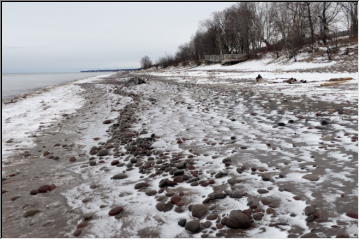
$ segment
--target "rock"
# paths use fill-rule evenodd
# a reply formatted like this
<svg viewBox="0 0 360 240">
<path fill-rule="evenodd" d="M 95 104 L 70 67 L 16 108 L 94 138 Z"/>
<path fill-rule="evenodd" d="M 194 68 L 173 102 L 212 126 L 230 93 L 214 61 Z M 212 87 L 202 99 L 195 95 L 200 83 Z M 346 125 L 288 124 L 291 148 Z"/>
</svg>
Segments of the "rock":
<svg viewBox="0 0 360 240">
<path fill-rule="evenodd" d="M 182 227 L 184 227 L 186 224 L 187 220 L 183 218 L 184 219 L 181 219 L 178 221 L 178 225 Z"/>
<path fill-rule="evenodd" d="M 119 163 L 119 161 L 117 160 L 113 160 L 111 163 L 112 166 L 118 165 Z"/>
<path fill-rule="evenodd" d="M 122 179 L 124 179 L 128 177 L 125 173 L 121 173 L 114 175 L 111 179 L 117 180 Z"/>
<path fill-rule="evenodd" d="M 351 218 L 358 219 L 358 214 L 355 212 L 347 212 L 346 215 Z"/>
<path fill-rule="evenodd" d="M 102 122 L 104 123 L 102 124 L 108 124 L 112 123 L 112 120 L 106 120 Z"/>
<path fill-rule="evenodd" d="M 184 174 L 184 170 L 179 170 L 181 169 L 177 170 L 176 170 L 173 175 L 176 176 L 183 175 Z"/>
<path fill-rule="evenodd" d="M 86 213 L 88 214 L 84 214 L 83 219 L 86 221 L 90 221 L 94 216 L 94 214 L 90 213 Z"/>
<path fill-rule="evenodd" d="M 90 161 L 89 162 L 90 167 L 91 166 L 95 166 L 96 165 L 96 161 L 92 160 Z"/>
<path fill-rule="evenodd" d="M 123 211 L 123 207 L 119 206 L 112 208 L 108 213 L 109 216 L 115 216 L 122 212 Z"/>
<path fill-rule="evenodd" d="M 211 227 L 211 223 L 212 225 L 211 221 L 205 221 L 207 222 L 200 223 L 201 228 L 203 229 Z"/>
<path fill-rule="evenodd" d="M 227 179 L 229 180 L 227 181 L 230 185 L 234 185 L 241 182 L 241 180 L 237 178 L 229 178 L 231 179 Z"/>
<path fill-rule="evenodd" d="M 311 181 L 318 181 L 319 180 L 319 176 L 315 174 L 306 174 L 308 175 L 304 175 L 303 178 L 308 180 Z"/>
<path fill-rule="evenodd" d="M 265 181 L 271 181 L 272 180 L 270 175 L 266 174 L 262 175 L 262 180 Z"/>
<path fill-rule="evenodd" d="M 169 211 L 173 208 L 173 204 L 172 206 L 171 202 L 166 203 L 162 202 L 161 202 L 157 204 L 156 205 L 156 209 L 159 211 L 165 212 Z"/>
<path fill-rule="evenodd" d="M 125 83 L 125 87 L 126 85 L 127 87 L 141 84 L 145 84 L 146 83 L 144 79 L 138 77 L 134 77 L 132 78 Z"/>
<path fill-rule="evenodd" d="M 250 227 L 251 225 L 251 221 L 250 217 L 239 210 L 232 210 L 227 218 L 224 218 L 222 223 L 228 227 L 237 229 L 238 228 L 242 229 L 246 229 Z"/>
<path fill-rule="evenodd" d="M 330 123 L 326 120 L 321 120 L 321 122 L 320 122 L 322 126 L 328 125 Z"/>
<path fill-rule="evenodd" d="M 186 162 L 181 162 L 183 163 L 179 163 L 175 165 L 178 169 L 185 169 L 186 167 Z"/>
<path fill-rule="evenodd" d="M 286 126 L 286 124 L 281 122 L 280 122 L 276 125 L 281 126 Z"/>
<path fill-rule="evenodd" d="M 223 199 L 226 198 L 227 194 L 228 193 L 217 191 L 219 192 L 214 192 L 209 194 L 208 197 L 209 200 Z"/>
<path fill-rule="evenodd" d="M 148 196 L 152 196 L 157 194 L 157 191 L 155 190 L 149 189 L 151 190 L 148 190 L 144 193 Z"/>
<path fill-rule="evenodd" d="M 184 205 L 179 203 L 183 200 L 182 199 L 180 196 L 176 195 L 174 196 L 172 196 L 170 200 L 172 204 L 177 205 Z"/>
<path fill-rule="evenodd" d="M 224 158 L 222 162 L 226 165 L 228 166 L 231 165 L 232 161 L 232 159 L 230 158 L 225 158 L 225 160 Z"/>
<path fill-rule="evenodd" d="M 75 162 L 76 160 L 77 159 L 73 156 L 69 158 L 70 163 L 71 162 Z"/>
<path fill-rule="evenodd" d="M 77 237 L 81 235 L 82 231 L 81 229 L 76 229 L 73 234 L 76 238 Z"/>
<path fill-rule="evenodd" d="M 50 185 L 43 185 L 38 188 L 38 192 L 40 193 L 44 193 L 54 190 L 56 187 L 56 185 L 52 184 Z"/>
<path fill-rule="evenodd" d="M 9 200 L 14 201 L 20 198 L 20 196 L 15 196 L 13 197 Z"/>
<path fill-rule="evenodd" d="M 94 155 L 98 152 L 98 148 L 95 146 L 94 146 L 90 149 L 90 153 L 89 151 L 90 155 Z"/>
<path fill-rule="evenodd" d="M 305 234 L 300 237 L 302 238 L 319 238 L 319 236 L 315 233 L 310 232 L 310 233 Z"/>
<path fill-rule="evenodd" d="M 245 191 L 237 190 L 229 192 L 229 197 L 234 198 L 241 198 L 247 194 Z"/>
<path fill-rule="evenodd" d="M 141 183 L 137 183 L 135 186 L 135 189 L 140 189 L 145 188 L 150 185 L 147 184 L 149 183 L 143 182 L 139 182 Z"/>
<path fill-rule="evenodd" d="M 101 150 L 97 152 L 97 156 L 107 156 L 109 153 L 108 149 L 101 149 Z"/>
<path fill-rule="evenodd" d="M 164 179 L 162 179 L 159 183 L 159 187 L 161 188 L 171 186 L 175 186 L 177 183 L 166 178 Z"/>
<path fill-rule="evenodd" d="M 340 233 L 336 235 L 336 238 L 350 238 L 350 236 L 346 233 Z"/>
<path fill-rule="evenodd" d="M 38 189 L 34 189 L 30 191 L 30 195 L 35 195 L 39 193 Z"/>
<path fill-rule="evenodd" d="M 84 221 L 80 222 L 77 226 L 78 229 L 86 227 L 88 224 L 88 222 L 87 221 Z"/>
<path fill-rule="evenodd" d="M 26 217 L 31 217 L 41 212 L 39 211 L 41 210 L 34 209 L 26 211 L 23 215 L 23 217 L 28 218 Z"/>
<path fill-rule="evenodd" d="M 218 215 L 216 214 L 211 214 L 205 219 L 210 220 L 214 220 L 218 218 Z"/>
<path fill-rule="evenodd" d="M 252 215 L 254 220 L 258 220 L 258 221 L 262 219 L 264 215 L 264 214 L 260 212 L 256 212 L 258 213 L 255 213 Z"/>
<path fill-rule="evenodd" d="M 265 194 L 269 192 L 268 190 L 264 189 L 259 189 L 256 191 L 260 194 Z"/>
<path fill-rule="evenodd" d="M 270 207 L 266 209 L 266 213 L 269 214 L 274 214 L 277 212 L 272 208 Z"/>
<path fill-rule="evenodd" d="M 196 233 L 200 232 L 201 228 L 200 225 L 200 221 L 198 220 L 190 220 L 192 221 L 188 221 L 185 225 L 185 229 L 190 232 L 192 233 Z"/>
<path fill-rule="evenodd" d="M 204 217 L 207 213 L 208 212 L 208 208 L 205 205 L 201 204 L 194 204 L 196 205 L 192 205 L 191 210 L 193 218 L 194 217 L 200 218 Z"/>
<path fill-rule="evenodd" d="M 221 172 L 223 171 L 219 172 L 215 175 L 215 178 L 221 178 L 228 175 L 227 174 L 226 172 Z"/>
<path fill-rule="evenodd" d="M 271 197 L 265 197 L 267 198 L 262 198 L 261 201 L 264 205 L 267 205 L 272 208 L 278 208 L 280 205 L 280 199 L 276 199 Z"/>
<path fill-rule="evenodd" d="M 311 222 L 319 218 L 320 217 L 320 213 L 315 206 L 307 206 L 304 210 L 306 216 L 307 216 L 306 220 L 307 222 Z"/>
</svg>

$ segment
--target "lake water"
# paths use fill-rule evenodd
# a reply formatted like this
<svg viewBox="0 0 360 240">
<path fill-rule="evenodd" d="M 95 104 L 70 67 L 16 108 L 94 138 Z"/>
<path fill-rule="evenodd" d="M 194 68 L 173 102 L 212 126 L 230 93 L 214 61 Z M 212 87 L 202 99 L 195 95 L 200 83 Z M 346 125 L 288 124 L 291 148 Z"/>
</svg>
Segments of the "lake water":
<svg viewBox="0 0 360 240">
<path fill-rule="evenodd" d="M 105 73 L 95 72 L 83 73 L 77 72 L 75 73 L 43 73 L 9 74 L 2 74 L 2 99 L 7 98 L 21 94 L 29 93 L 37 89 L 46 87 L 56 85 L 67 82 L 83 79 L 90 77 L 100 75 Z"/>
</svg>

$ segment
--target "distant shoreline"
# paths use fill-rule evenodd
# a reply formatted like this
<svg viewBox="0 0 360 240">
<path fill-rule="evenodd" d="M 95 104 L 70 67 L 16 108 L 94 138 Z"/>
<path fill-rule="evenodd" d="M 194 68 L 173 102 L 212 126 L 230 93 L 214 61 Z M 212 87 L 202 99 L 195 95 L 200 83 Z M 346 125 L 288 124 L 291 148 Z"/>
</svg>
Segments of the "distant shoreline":
<svg viewBox="0 0 360 240">
<path fill-rule="evenodd" d="M 111 72 L 126 71 L 134 71 L 142 69 L 140 68 L 128 68 L 126 69 L 107 69 L 91 70 L 83 70 L 79 72 Z"/>
</svg>

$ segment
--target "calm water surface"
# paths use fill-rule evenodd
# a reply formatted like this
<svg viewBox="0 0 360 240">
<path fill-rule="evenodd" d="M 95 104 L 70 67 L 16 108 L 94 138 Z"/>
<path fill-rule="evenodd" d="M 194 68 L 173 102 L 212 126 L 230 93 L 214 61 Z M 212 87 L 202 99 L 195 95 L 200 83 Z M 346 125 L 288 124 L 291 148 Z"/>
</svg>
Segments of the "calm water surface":
<svg viewBox="0 0 360 240">
<path fill-rule="evenodd" d="M 81 73 L 78 72 L 74 73 L 40 73 L 2 74 L 2 99 L 22 94 L 29 93 L 37 89 L 55 85 L 72 81 L 83 79 L 94 76 L 103 75 L 104 73 L 95 72 L 89 73 Z"/>
</svg>

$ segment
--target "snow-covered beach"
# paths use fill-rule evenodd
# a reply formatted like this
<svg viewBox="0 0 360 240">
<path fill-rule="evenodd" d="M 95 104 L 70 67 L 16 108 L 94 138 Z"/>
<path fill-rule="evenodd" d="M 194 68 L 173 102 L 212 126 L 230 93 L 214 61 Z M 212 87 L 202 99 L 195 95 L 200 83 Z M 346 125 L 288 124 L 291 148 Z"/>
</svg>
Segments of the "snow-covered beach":
<svg viewBox="0 0 360 240">
<path fill-rule="evenodd" d="M 67 84 L 3 106 L 3 181 L 3 235 L 10 237 L 254 237 L 278 238 L 295 237 L 357 237 L 358 126 L 358 72 L 351 70 L 357 62 L 320 59 L 310 63 L 299 58 L 296 62 L 274 62 L 270 55 L 265 58 L 223 67 L 218 65 L 156 69 L 100 76 Z M 350 78 L 338 84 L 327 85 L 332 78 Z M 255 84 L 255 77 L 260 74 L 265 81 Z M 238 219 L 242 220 L 242 230 L 237 229 Z M 283 82 L 291 78 L 297 79 L 296 83 Z M 144 79 L 146 83 L 138 84 L 137 78 Z"/>
</svg>

